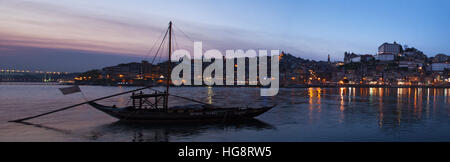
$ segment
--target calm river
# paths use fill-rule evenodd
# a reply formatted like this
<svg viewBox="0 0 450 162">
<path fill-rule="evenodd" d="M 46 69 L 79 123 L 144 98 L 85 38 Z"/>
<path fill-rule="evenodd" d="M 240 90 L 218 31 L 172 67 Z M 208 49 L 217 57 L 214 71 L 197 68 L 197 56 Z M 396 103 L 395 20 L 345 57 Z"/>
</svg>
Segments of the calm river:
<svg viewBox="0 0 450 162">
<path fill-rule="evenodd" d="M 280 141 L 284 142 L 295 141 L 450 141 L 450 89 L 400 88 L 292 88 L 280 89 L 279 95 L 274 97 L 259 97 L 260 88 L 232 88 L 184 87 L 171 88 L 171 93 L 192 98 L 220 106 L 256 106 L 277 104 L 277 107 L 253 120 L 237 123 L 233 122 L 194 124 L 185 123 L 181 124 L 130 124 L 119 122 L 115 119 L 87 105 L 35 119 L 29 121 L 29 125 L 6 122 L 14 119 L 34 115 L 91 99 L 134 89 L 131 87 L 81 86 L 83 93 L 63 96 L 58 89 L 64 86 L 58 85 L 0 83 L 0 141 L 171 141 L 211 141 L 223 142 L 246 141 L 253 142 Z M 129 104 L 128 96 L 121 96 L 98 102 L 102 104 L 122 106 Z M 186 104 L 188 101 L 170 97 L 170 105 Z"/>
</svg>

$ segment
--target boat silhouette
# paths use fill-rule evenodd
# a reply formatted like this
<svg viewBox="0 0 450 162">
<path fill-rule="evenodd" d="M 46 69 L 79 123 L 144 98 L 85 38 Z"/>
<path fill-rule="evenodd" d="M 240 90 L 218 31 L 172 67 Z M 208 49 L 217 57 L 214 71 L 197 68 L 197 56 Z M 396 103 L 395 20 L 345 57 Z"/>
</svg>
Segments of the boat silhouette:
<svg viewBox="0 0 450 162">
<path fill-rule="evenodd" d="M 134 93 L 131 95 L 132 105 L 130 106 L 118 108 L 114 106 L 107 106 L 99 104 L 95 102 L 88 102 L 89 105 L 109 115 L 121 120 L 132 121 L 158 121 L 162 122 L 185 121 L 193 121 L 200 120 L 217 121 L 232 120 L 250 118 L 258 116 L 272 109 L 275 105 L 256 108 L 248 107 L 234 107 L 224 108 L 215 106 L 188 98 L 175 95 L 169 93 L 171 70 L 171 63 L 170 59 L 172 54 L 172 22 L 169 22 L 169 26 L 166 32 L 166 35 L 163 39 L 164 42 L 168 33 L 168 50 L 169 57 L 167 73 L 168 78 L 166 80 L 166 88 L 165 92 L 154 90 L 156 93 L 149 94 L 145 94 L 141 91 L 140 93 Z M 199 103 L 197 104 L 169 107 L 168 102 L 169 96 L 173 96 Z"/>
</svg>

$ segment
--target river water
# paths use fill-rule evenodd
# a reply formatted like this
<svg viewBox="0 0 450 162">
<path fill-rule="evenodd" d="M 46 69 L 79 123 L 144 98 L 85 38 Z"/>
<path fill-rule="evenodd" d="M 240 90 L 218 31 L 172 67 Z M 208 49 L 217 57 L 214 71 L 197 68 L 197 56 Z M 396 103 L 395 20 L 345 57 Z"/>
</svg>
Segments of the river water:
<svg viewBox="0 0 450 162">
<path fill-rule="evenodd" d="M 131 141 L 167 141 L 174 142 L 178 141 L 247 142 L 261 142 L 322 141 L 450 141 L 450 89 L 402 88 L 282 88 L 276 97 L 260 97 L 260 88 L 192 87 L 177 87 L 171 88 L 171 93 L 192 98 L 220 106 L 246 106 L 253 107 L 257 106 L 277 104 L 278 106 L 253 120 L 243 122 L 203 123 L 149 124 L 133 124 L 120 122 L 105 114 L 86 105 L 65 111 L 30 120 L 28 124 L 10 123 L 6 121 L 41 113 L 103 96 L 134 89 L 130 87 L 81 86 L 83 93 L 63 96 L 58 89 L 65 86 L 59 85 L 0 83 L 0 141 Z M 102 104 L 122 106 L 129 104 L 128 96 L 120 96 L 98 102 Z M 170 98 L 170 105 L 186 104 L 190 102 L 175 98 Z"/>
</svg>

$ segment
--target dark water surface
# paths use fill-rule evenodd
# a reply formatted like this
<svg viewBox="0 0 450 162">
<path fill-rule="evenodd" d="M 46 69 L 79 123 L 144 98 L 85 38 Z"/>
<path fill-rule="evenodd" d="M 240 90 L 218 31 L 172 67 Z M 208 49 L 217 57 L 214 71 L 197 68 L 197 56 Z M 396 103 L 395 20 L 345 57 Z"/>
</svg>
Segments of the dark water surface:
<svg viewBox="0 0 450 162">
<path fill-rule="evenodd" d="M 28 125 L 6 122 L 14 119 L 37 114 L 69 105 L 104 96 L 133 89 L 132 87 L 116 87 L 84 86 L 80 87 L 85 94 L 76 94 L 64 96 L 59 92 L 60 85 L 20 84 L 0 83 L 0 141 L 214 141 L 312 141 L 450 141 L 450 89 L 402 88 L 306 88 L 280 89 L 279 95 L 274 97 L 259 97 L 259 88 L 219 88 L 197 87 L 171 88 L 171 92 L 179 95 L 193 98 L 221 106 L 256 106 L 278 104 L 276 108 L 260 116 L 256 119 L 243 122 L 206 123 L 160 124 L 132 124 L 119 122 L 115 119 L 86 105 L 40 118 L 30 120 Z M 128 96 L 121 96 L 98 102 L 103 104 L 123 106 L 129 103 Z M 170 98 L 171 105 L 178 105 L 190 102 L 175 98 Z"/>
</svg>

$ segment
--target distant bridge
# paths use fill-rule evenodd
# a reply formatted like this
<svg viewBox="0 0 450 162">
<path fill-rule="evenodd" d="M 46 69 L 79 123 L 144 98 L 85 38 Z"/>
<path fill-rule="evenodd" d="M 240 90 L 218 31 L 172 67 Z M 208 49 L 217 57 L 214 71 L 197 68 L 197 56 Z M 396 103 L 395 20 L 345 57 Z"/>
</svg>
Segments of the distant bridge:
<svg viewBox="0 0 450 162">
<path fill-rule="evenodd" d="M 53 74 L 57 75 L 66 74 L 71 74 L 68 72 L 55 72 L 47 71 L 31 70 L 25 70 L 9 69 L 0 69 L 0 73 L 27 73 L 44 74 Z"/>
<path fill-rule="evenodd" d="M 74 73 L 64 72 L 57 72 L 43 71 L 33 70 L 35 71 L 29 70 L 5 69 L 0 69 L 0 82 L 54 82 L 64 80 L 72 80 L 75 74 Z"/>
</svg>

